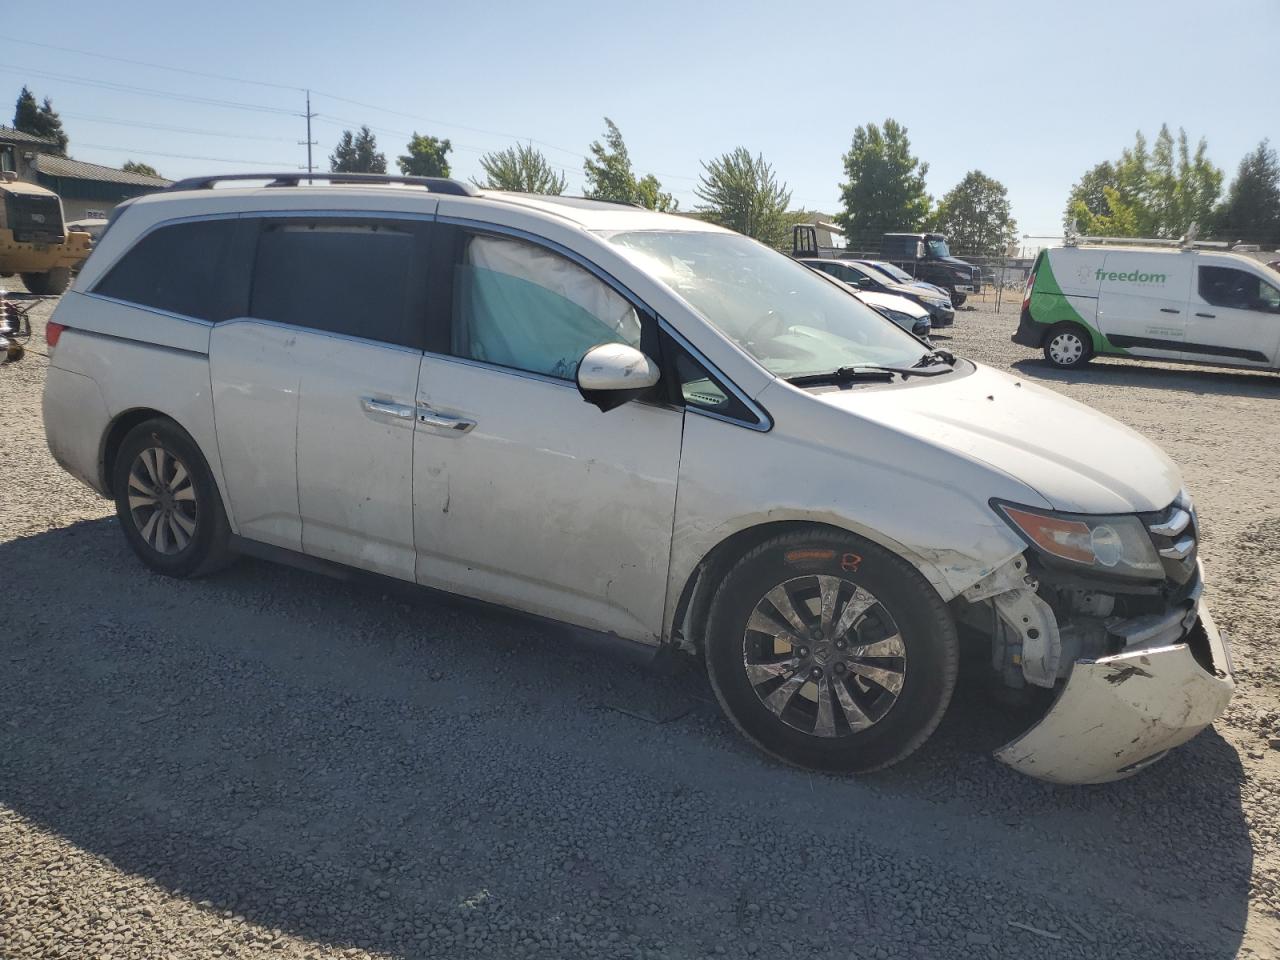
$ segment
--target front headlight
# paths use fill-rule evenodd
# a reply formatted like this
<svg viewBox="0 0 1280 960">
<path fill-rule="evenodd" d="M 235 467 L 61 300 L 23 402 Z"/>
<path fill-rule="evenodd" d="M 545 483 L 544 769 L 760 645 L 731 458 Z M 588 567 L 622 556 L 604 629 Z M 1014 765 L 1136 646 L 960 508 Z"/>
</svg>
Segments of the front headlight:
<svg viewBox="0 0 1280 960">
<path fill-rule="evenodd" d="M 937 308 L 942 308 L 950 306 L 949 302 L 941 299 L 923 298 L 924 304 L 930 307 Z"/>
<path fill-rule="evenodd" d="M 1166 574 L 1147 531 L 1139 519 L 1131 514 L 1114 516 L 1060 513 L 996 502 L 992 505 L 1028 543 L 1045 557 L 1093 569 L 1097 574 L 1146 579 L 1163 579 Z"/>
</svg>

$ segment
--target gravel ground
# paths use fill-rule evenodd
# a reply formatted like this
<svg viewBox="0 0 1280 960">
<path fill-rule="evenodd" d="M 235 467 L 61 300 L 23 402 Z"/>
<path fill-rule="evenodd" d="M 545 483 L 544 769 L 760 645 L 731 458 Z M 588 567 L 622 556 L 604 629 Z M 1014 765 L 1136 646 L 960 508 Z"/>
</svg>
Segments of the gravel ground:
<svg viewBox="0 0 1280 960">
<path fill-rule="evenodd" d="M 24 361 L 0 369 L 0 957 L 8 958 L 357 957 L 1120 957 L 1255 958 L 1280 956 L 1280 802 L 1279 697 L 1280 500 L 1275 495 L 1280 377 L 1106 361 L 1064 376 L 1008 341 L 1015 315 L 967 309 L 942 344 L 1085 401 L 1147 433 L 1181 463 L 1200 506 L 1212 609 L 1235 643 L 1240 692 L 1223 721 L 1136 779 L 1092 788 L 1058 788 L 1016 775 L 989 756 L 1029 719 L 984 697 L 968 675 L 934 739 L 899 768 L 856 780 L 805 774 L 762 759 L 717 712 L 701 672 L 686 666 L 658 672 L 549 628 L 412 595 L 395 596 L 249 560 L 211 579 L 176 583 L 148 573 L 130 555 L 107 505 L 58 470 L 46 452 L 38 407 L 47 363 L 40 338 L 52 300 L 34 309 L 37 337 Z"/>
</svg>

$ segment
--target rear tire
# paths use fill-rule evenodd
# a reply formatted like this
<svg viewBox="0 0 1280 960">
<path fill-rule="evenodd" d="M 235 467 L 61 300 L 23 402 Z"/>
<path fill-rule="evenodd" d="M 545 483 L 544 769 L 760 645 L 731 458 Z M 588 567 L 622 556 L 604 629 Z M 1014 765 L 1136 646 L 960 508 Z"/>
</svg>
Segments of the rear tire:
<svg viewBox="0 0 1280 960">
<path fill-rule="evenodd" d="M 936 591 L 909 563 L 865 539 L 836 531 L 815 529 L 774 537 L 745 554 L 725 577 L 712 600 L 704 651 L 710 682 L 722 708 L 742 734 L 769 755 L 799 767 L 836 772 L 866 772 L 896 763 L 919 747 L 936 728 L 950 700 L 957 673 L 958 643 L 951 615 Z"/>
<path fill-rule="evenodd" d="M 956 291 L 953 289 L 949 289 L 949 294 L 953 307 L 958 309 L 967 300 L 967 295 Z"/>
<path fill-rule="evenodd" d="M 1077 323 L 1064 322 L 1051 327 L 1045 334 L 1043 342 L 1043 353 L 1046 360 L 1052 365 L 1061 369 L 1071 369 L 1078 368 L 1089 362 L 1093 355 L 1092 339 L 1089 333 Z"/>
<path fill-rule="evenodd" d="M 71 272 L 70 267 L 58 267 L 42 273 L 22 273 L 21 278 L 30 293 L 43 296 L 61 294 L 66 290 L 70 282 Z"/>
<path fill-rule="evenodd" d="M 223 567 L 233 558 L 229 547 L 230 529 L 218 490 L 202 454 L 193 440 L 171 420 L 156 418 L 135 426 L 125 437 L 117 451 L 112 472 L 112 485 L 119 522 L 130 545 L 145 565 L 158 573 L 179 578 L 197 577 Z"/>
</svg>

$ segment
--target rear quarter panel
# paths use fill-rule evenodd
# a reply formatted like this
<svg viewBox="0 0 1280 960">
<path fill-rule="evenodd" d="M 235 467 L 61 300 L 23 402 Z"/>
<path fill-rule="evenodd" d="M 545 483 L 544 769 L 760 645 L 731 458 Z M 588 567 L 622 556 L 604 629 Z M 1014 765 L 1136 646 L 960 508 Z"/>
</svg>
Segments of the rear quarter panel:
<svg viewBox="0 0 1280 960">
<path fill-rule="evenodd" d="M 99 492 L 106 494 L 105 443 L 111 426 L 117 418 L 132 411 L 153 410 L 176 421 L 200 446 L 230 513 L 215 435 L 207 353 L 210 325 L 74 292 L 65 295 L 51 319 L 67 326 L 50 358 L 51 369 L 44 396 L 46 432 L 51 451 L 77 466 L 72 472 Z M 84 377 L 93 383 L 98 399 L 79 406 L 73 398 L 93 395 L 81 382 Z"/>
</svg>

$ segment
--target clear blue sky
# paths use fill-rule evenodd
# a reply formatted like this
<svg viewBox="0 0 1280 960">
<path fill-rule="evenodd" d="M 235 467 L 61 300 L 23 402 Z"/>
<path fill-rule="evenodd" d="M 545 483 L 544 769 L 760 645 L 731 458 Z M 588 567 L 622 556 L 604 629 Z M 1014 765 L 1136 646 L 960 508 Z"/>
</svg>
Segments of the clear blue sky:
<svg viewBox="0 0 1280 960">
<path fill-rule="evenodd" d="M 368 0 L 363 3 L 287 3 L 143 4 L 116 0 L 109 4 L 73 4 L 54 20 L 36 15 L 6 17 L 0 27 L 0 119 L 10 121 L 9 107 L 24 82 L 61 111 L 75 157 L 116 166 L 128 158 L 149 162 L 167 176 L 305 165 L 302 93 L 296 90 L 207 78 L 14 42 L 23 40 L 297 88 L 314 88 L 316 158 L 322 170 L 343 127 L 368 122 L 392 165 L 411 130 L 451 138 L 455 176 L 478 175 L 480 153 L 532 137 L 580 193 L 582 156 L 609 116 L 621 127 L 638 174 L 654 172 L 688 209 L 702 162 L 741 144 L 764 155 L 793 190 L 793 204 L 835 212 L 843 163 L 855 126 L 892 116 L 907 126 L 915 152 L 929 163 L 928 188 L 937 198 L 972 168 L 1005 182 L 1022 233 L 1058 233 L 1067 189 L 1088 166 L 1118 154 L 1139 127 L 1152 137 L 1163 121 L 1208 139 L 1212 159 L 1232 176 L 1241 157 L 1265 136 L 1280 144 L 1280 111 L 1274 81 L 1280 73 L 1280 2 L 1276 0 L 1178 0 L 993 3 L 916 0 L 906 3 L 671 3 L 489 2 L 478 4 Z M 267 107 L 266 111 L 161 98 L 121 87 Z M 341 102 L 327 93 L 385 109 Z"/>
</svg>

